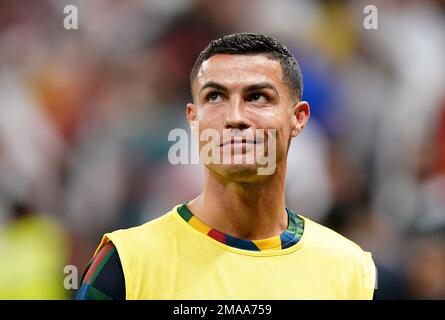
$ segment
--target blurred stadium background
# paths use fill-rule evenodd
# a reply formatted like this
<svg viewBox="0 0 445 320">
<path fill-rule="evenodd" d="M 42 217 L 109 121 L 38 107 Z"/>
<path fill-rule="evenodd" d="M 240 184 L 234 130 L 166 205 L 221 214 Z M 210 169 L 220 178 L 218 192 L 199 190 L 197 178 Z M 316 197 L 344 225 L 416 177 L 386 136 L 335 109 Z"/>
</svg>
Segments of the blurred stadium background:
<svg viewBox="0 0 445 320">
<path fill-rule="evenodd" d="M 174 128 L 186 128 L 184 105 L 190 100 L 188 75 L 195 58 L 208 42 L 227 33 L 250 31 L 268 33 L 283 41 L 299 60 L 304 76 L 304 97 L 312 106 L 312 116 L 305 132 L 294 142 L 290 153 L 287 197 L 289 206 L 304 215 L 333 228 L 372 252 L 379 269 L 377 299 L 445 299 L 445 1 L 270 1 L 266 0 L 224 1 L 177 0 L 13 1 L 1 0 L 0 5 L 0 299 L 70 299 L 77 291 L 63 288 L 65 264 L 77 266 L 81 275 L 104 232 L 133 226 L 155 218 L 177 204 L 193 197 L 200 191 L 202 168 L 196 165 L 173 166 L 168 161 L 168 132 Z M 63 8 L 69 4 L 77 5 L 79 13 L 79 30 L 65 30 Z M 372 3 L 378 7 L 378 30 L 365 30 L 363 7 Z"/>
</svg>

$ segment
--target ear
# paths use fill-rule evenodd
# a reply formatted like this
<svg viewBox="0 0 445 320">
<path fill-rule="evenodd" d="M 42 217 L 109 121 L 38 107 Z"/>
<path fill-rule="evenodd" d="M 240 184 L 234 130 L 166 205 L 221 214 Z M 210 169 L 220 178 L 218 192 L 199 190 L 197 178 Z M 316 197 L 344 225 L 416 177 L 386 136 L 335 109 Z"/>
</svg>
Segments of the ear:
<svg viewBox="0 0 445 320">
<path fill-rule="evenodd" d="M 186 107 L 186 117 L 190 127 L 192 134 L 194 134 L 196 137 L 199 133 L 198 130 L 198 123 L 196 106 L 192 103 L 188 103 Z"/>
<path fill-rule="evenodd" d="M 309 119 L 310 115 L 310 107 L 307 101 L 299 101 L 293 108 L 292 106 L 291 125 L 291 137 L 295 137 L 303 130 L 307 123 Z"/>
</svg>

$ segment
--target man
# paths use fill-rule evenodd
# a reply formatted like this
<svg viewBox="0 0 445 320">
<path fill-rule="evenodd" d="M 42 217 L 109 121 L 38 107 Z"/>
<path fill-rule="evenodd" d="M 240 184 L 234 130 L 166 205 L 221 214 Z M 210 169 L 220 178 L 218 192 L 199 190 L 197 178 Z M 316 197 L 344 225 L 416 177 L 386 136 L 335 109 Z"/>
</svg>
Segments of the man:
<svg viewBox="0 0 445 320">
<path fill-rule="evenodd" d="M 362 251 L 360 247 L 338 234 L 285 207 L 286 158 L 291 140 L 301 132 L 309 119 L 310 109 L 307 102 L 301 101 L 302 81 L 299 66 L 287 48 L 271 37 L 252 33 L 243 33 L 225 36 L 212 42 L 199 56 L 191 72 L 191 85 L 193 101 L 186 106 L 186 116 L 192 132 L 198 135 L 200 152 L 205 164 L 204 188 L 201 194 L 189 202 L 177 206 L 161 217 L 138 227 L 113 232 L 105 235 L 84 275 L 77 299 L 372 299 L 374 290 L 375 268 L 370 253 Z M 201 137 L 209 132 L 218 133 L 221 140 L 214 139 L 210 145 Z"/>
</svg>

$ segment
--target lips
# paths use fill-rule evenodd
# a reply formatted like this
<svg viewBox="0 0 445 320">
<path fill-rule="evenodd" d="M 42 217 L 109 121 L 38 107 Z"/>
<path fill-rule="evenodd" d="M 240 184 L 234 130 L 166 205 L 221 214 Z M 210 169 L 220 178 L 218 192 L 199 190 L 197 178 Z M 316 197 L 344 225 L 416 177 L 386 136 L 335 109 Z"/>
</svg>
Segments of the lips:
<svg viewBox="0 0 445 320">
<path fill-rule="evenodd" d="M 248 140 L 244 138 L 238 139 L 233 138 L 233 139 L 224 142 L 220 144 L 220 147 L 225 146 L 223 145 L 234 144 L 232 145 L 239 144 L 256 144 L 258 143 L 254 140 Z"/>
</svg>

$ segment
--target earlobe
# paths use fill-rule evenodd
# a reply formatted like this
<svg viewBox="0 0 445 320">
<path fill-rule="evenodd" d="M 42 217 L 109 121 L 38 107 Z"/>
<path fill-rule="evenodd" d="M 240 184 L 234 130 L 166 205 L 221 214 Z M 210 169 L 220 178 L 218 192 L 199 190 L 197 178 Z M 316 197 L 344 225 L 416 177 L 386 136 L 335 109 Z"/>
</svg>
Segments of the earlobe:
<svg viewBox="0 0 445 320">
<path fill-rule="evenodd" d="M 198 123 L 196 111 L 196 107 L 194 104 L 190 103 L 188 103 L 186 107 L 186 117 L 190 127 L 192 134 L 197 135 L 198 125 L 197 126 Z"/>
<path fill-rule="evenodd" d="M 309 104 L 305 101 L 300 101 L 294 108 L 294 112 L 292 116 L 292 136 L 295 137 L 304 129 L 309 118 L 310 114 L 310 109 Z"/>
<path fill-rule="evenodd" d="M 191 131 L 194 136 L 198 137 L 199 133 L 199 124 L 197 120 L 195 120 L 191 123 L 190 128 L 191 126 Z"/>
<path fill-rule="evenodd" d="M 294 127 L 291 134 L 292 134 L 292 137 L 295 137 L 302 131 L 303 127 L 304 126 L 302 126 L 298 124 L 295 126 Z"/>
<path fill-rule="evenodd" d="M 297 116 L 294 114 L 292 114 L 291 119 L 291 135 L 292 137 L 296 137 L 297 136 L 299 132 L 298 127 Z"/>
</svg>

